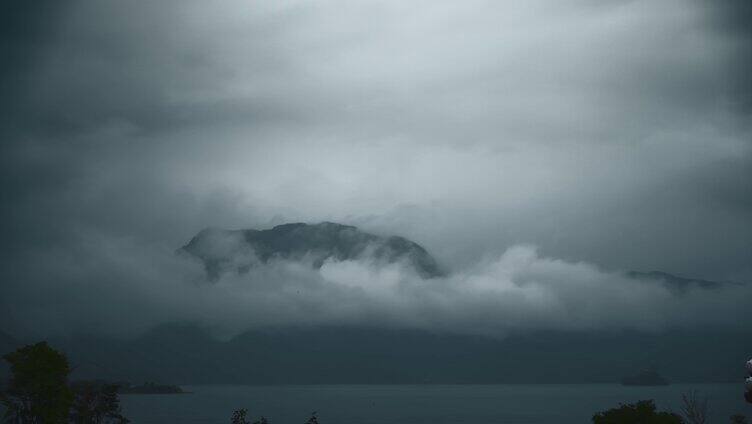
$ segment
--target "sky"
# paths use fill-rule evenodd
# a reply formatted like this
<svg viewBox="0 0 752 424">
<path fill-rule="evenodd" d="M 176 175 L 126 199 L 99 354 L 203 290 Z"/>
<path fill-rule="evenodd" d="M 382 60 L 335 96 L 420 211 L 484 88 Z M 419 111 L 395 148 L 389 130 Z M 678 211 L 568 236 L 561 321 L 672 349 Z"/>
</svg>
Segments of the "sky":
<svg viewBox="0 0 752 424">
<path fill-rule="evenodd" d="M 696 293 L 675 309 L 666 294 L 624 278 L 622 272 L 656 270 L 719 281 L 752 282 L 752 30 L 752 5 L 745 1 L 613 1 L 571 0 L 551 2 L 429 1 L 154 1 L 76 0 L 67 3 L 7 1 L 0 8 L 0 165 L 0 250 L 0 317 L 7 331 L 40 333 L 121 328 L 138 332 L 157 322 L 179 319 L 206 320 L 231 332 L 252 324 L 294 323 L 304 319 L 291 311 L 304 307 L 320 312 L 323 322 L 380 320 L 386 323 L 495 333 L 530 327 L 591 328 L 616 309 L 608 325 L 656 329 L 713 310 L 721 322 L 734 322 L 750 292 Z M 195 282 L 201 271 L 172 255 L 203 227 L 260 228 L 297 221 L 347 223 L 375 233 L 403 235 L 423 245 L 454 273 L 440 283 L 411 295 L 394 289 L 416 279 L 404 270 L 380 270 L 363 263 L 331 263 L 310 276 L 292 264 L 276 264 L 251 278 L 285 283 L 270 285 L 225 281 L 223 296 Z M 284 284 L 299 289 L 323 288 L 293 302 L 279 293 Z M 510 276 L 520 274 L 535 279 L 534 290 Z M 139 318 L 124 326 L 118 317 L 135 310 Z M 622 290 L 639 293 L 647 294 L 624 304 Z M 250 303 L 274 315 L 244 313 Z M 480 307 L 487 293 L 494 293 L 492 305 Z M 514 295 L 528 300 L 517 311 Z"/>
</svg>

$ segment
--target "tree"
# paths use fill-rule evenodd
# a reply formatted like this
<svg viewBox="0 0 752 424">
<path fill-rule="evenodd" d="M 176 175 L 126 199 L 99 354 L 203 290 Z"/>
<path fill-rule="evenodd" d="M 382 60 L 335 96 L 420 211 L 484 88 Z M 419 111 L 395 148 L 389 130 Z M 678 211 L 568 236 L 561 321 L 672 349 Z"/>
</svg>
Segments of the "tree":
<svg viewBox="0 0 752 424">
<path fill-rule="evenodd" d="M 67 383 L 70 367 L 65 356 L 48 346 L 46 342 L 41 342 L 36 344 L 23 347 L 2 357 L 10 364 L 11 377 L 7 389 L 0 399 L 6 408 L 4 419 L 6 423 L 23 424 L 61 424 L 66 423 L 73 398 L 73 394 Z"/>
<path fill-rule="evenodd" d="M 102 424 L 107 423 L 120 424 L 124 424 L 130 421 L 122 415 L 117 391 L 118 387 L 117 385 L 91 381 L 76 382 L 72 387 L 75 395 L 70 417 L 71 421 L 75 424 Z"/>
<path fill-rule="evenodd" d="M 317 412 L 315 411 L 313 412 L 312 412 L 310 417 L 306 422 L 306 424 L 320 424 L 318 423 Z"/>
<path fill-rule="evenodd" d="M 594 424 L 683 424 L 682 418 L 678 415 L 667 412 L 656 412 L 656 407 L 654 401 L 650 400 L 643 400 L 633 404 L 623 404 L 616 408 L 611 409 L 595 414 L 592 419 Z"/>
<path fill-rule="evenodd" d="M 247 409 L 241 409 L 234 411 L 231 420 L 231 424 L 251 424 L 246 418 L 247 416 Z M 252 424 L 268 424 L 268 422 L 265 417 L 261 416 L 258 420 L 254 421 Z"/>
<path fill-rule="evenodd" d="M 699 398 L 697 392 L 693 391 L 682 395 L 682 402 L 683 404 L 681 409 L 687 423 L 692 424 L 707 424 L 708 408 L 708 402 L 707 398 Z"/>
<path fill-rule="evenodd" d="M 240 409 L 235 411 L 234 411 L 231 418 L 231 424 L 250 424 L 250 422 L 246 420 L 247 413 L 247 409 Z"/>
</svg>

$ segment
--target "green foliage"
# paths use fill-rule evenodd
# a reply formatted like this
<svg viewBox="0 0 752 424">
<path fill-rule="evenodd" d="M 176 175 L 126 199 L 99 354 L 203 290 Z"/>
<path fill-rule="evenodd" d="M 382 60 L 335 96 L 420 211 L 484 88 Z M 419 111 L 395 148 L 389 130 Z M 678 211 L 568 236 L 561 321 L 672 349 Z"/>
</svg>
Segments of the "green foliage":
<svg viewBox="0 0 752 424">
<path fill-rule="evenodd" d="M 656 406 L 652 400 L 643 400 L 633 404 L 623 404 L 616 408 L 611 409 L 595 414 L 592 419 L 593 424 L 683 424 L 682 418 L 678 415 L 667 412 L 656 412 Z"/>
<path fill-rule="evenodd" d="M 745 416 L 740 414 L 735 414 L 730 417 L 730 422 L 733 424 L 748 424 L 748 422 Z"/>
<path fill-rule="evenodd" d="M 246 418 L 248 414 L 247 409 L 240 409 L 233 412 L 231 419 L 231 424 L 269 424 L 266 418 L 262 416 L 257 420 L 252 423 Z M 313 411 L 308 419 L 305 424 L 318 424 L 317 412 Z"/>
<path fill-rule="evenodd" d="M 72 423 L 77 424 L 101 424 L 105 423 L 122 424 L 128 423 L 130 421 L 122 415 L 117 392 L 119 386 L 111 384 L 105 384 L 97 382 L 79 382 L 73 385 L 75 396 L 70 416 Z"/>
<path fill-rule="evenodd" d="M 246 420 L 247 413 L 247 409 L 240 409 L 235 411 L 234 411 L 231 418 L 231 424 L 250 424 L 250 422 Z"/>
<path fill-rule="evenodd" d="M 61 424 L 67 422 L 69 412 L 73 399 L 73 393 L 67 384 L 67 379 L 71 370 L 66 357 L 50 347 L 44 341 L 36 344 L 23 347 L 2 357 L 10 364 L 11 376 L 8 387 L 1 400 L 6 408 L 4 422 L 31 424 Z"/>
<path fill-rule="evenodd" d="M 233 412 L 231 420 L 231 424 L 252 424 L 247 420 L 247 409 L 241 409 Z M 252 423 L 253 424 L 269 424 L 265 417 L 262 416 L 257 420 Z"/>
<path fill-rule="evenodd" d="M 311 417 L 306 421 L 306 424 L 320 424 L 318 423 L 317 412 L 315 411 L 311 413 Z"/>
<path fill-rule="evenodd" d="M 0 395 L 0 400 L 7 409 L 2 422 L 16 424 L 62 424 L 70 422 L 76 424 L 124 424 L 129 422 L 121 413 L 117 390 L 118 386 L 96 382 L 79 382 L 68 386 L 68 379 L 71 369 L 65 356 L 50 347 L 44 341 L 36 344 L 23 347 L 3 357 L 10 365 L 11 377 L 7 390 Z"/>
</svg>

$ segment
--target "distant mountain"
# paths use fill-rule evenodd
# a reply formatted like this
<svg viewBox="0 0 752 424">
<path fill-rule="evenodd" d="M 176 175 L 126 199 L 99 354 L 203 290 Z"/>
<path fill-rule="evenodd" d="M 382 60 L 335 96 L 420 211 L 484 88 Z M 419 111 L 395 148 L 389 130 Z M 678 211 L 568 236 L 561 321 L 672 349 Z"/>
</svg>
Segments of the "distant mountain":
<svg viewBox="0 0 752 424">
<path fill-rule="evenodd" d="M 362 231 L 355 227 L 328 222 L 317 224 L 293 223 L 276 226 L 272 229 L 262 230 L 247 229 L 241 230 L 207 229 L 201 231 L 179 250 L 200 259 L 203 263 L 210 279 L 215 280 L 225 272 L 234 272 L 243 273 L 259 263 L 266 263 L 273 259 L 307 260 L 316 268 L 320 268 L 327 259 L 340 260 L 366 259 L 381 263 L 405 262 L 424 278 L 430 278 L 442 275 L 442 271 L 432 256 L 420 245 L 403 237 L 395 236 L 385 237 Z"/>
<path fill-rule="evenodd" d="M 668 380 L 678 383 L 738 381 L 739 370 L 752 349 L 752 340 L 745 330 L 700 328 L 659 332 L 621 331 L 536 331 L 499 338 L 404 329 L 390 329 L 358 326 L 288 327 L 250 330 L 223 342 L 199 327 L 188 324 L 160 326 L 133 340 L 119 340 L 96 337 L 81 337 L 59 341 L 59 345 L 69 354 L 80 378 L 103 378 L 111 380 L 164 381 L 179 384 L 334 384 L 339 383 L 392 384 L 445 383 L 616 383 L 640 369 L 657 367 Z M 383 243 L 385 239 L 359 232 L 355 228 L 329 224 L 309 225 L 299 224 L 262 231 L 223 231 L 219 240 L 210 241 L 211 234 L 198 235 L 184 249 L 204 260 L 210 272 L 240 271 L 232 260 L 250 245 L 259 246 L 261 254 L 253 253 L 256 262 L 267 261 L 274 257 L 297 258 L 317 252 L 319 262 L 329 257 L 340 259 L 367 256 L 366 249 L 343 249 L 342 235 L 320 240 L 313 236 L 323 227 L 326 235 L 336 234 L 341 226 L 358 241 L 361 237 Z M 694 286 L 710 290 L 729 284 L 678 277 L 662 272 L 643 273 L 633 272 L 629 276 L 665 285 L 679 295 Z M 224 245 L 228 234 L 238 238 Z M 403 260 L 388 256 L 379 260 Z M 298 234 L 291 234 L 296 227 L 303 230 Z M 640 384 L 657 383 L 643 379 Z"/>
<path fill-rule="evenodd" d="M 752 340 L 747 332 L 731 329 L 727 331 L 704 329 L 672 330 L 662 333 L 627 331 L 598 331 L 586 332 L 542 331 L 513 335 L 503 339 L 417 330 L 362 327 L 324 327 L 255 329 L 222 342 L 193 324 L 163 326 L 130 340 L 90 336 L 75 336 L 49 341 L 68 355 L 74 368 L 74 378 L 119 381 L 158 381 L 182 384 L 460 383 L 613 383 L 641 368 L 656 367 L 672 382 L 721 382 L 738 381 L 740 368 L 752 350 Z M 226 272 L 246 272 L 252 267 L 278 258 L 307 261 L 319 268 L 328 259 L 340 260 L 363 259 L 385 263 L 404 262 L 426 278 L 443 275 L 436 261 L 418 244 L 401 237 L 384 237 L 364 232 L 354 227 L 331 223 L 314 224 L 285 224 L 266 230 L 203 230 L 179 251 L 202 260 L 210 277 L 215 279 Z M 630 272 L 627 276 L 663 284 L 679 294 L 694 286 L 710 290 L 728 284 L 680 277 L 655 271 L 646 273 Z M 0 332 L 0 350 L 11 351 L 21 342 Z M 0 378 L 4 372 L 0 361 Z"/>
<path fill-rule="evenodd" d="M 187 393 L 179 386 L 167 384 L 159 384 L 152 382 L 147 382 L 141 385 L 119 384 L 118 393 L 123 394 L 182 394 Z"/>
<path fill-rule="evenodd" d="M 658 334 L 629 331 L 577 332 L 533 332 L 500 339 L 472 335 L 444 334 L 415 330 L 360 327 L 327 327 L 262 329 L 249 331 L 225 341 L 215 339 L 200 328 L 187 325 L 171 325 L 158 328 L 136 339 L 121 340 L 98 337 L 78 337 L 49 341 L 65 351 L 75 369 L 73 379 L 104 379 L 112 381 L 159 381 L 182 385 L 199 384 L 317 384 L 356 383 L 373 384 L 464 383 L 617 383 L 636 369 L 655 367 L 674 383 L 739 381 L 739 373 L 752 348 L 752 341 L 746 333 L 702 330 L 674 331 Z"/>
<path fill-rule="evenodd" d="M 635 271 L 631 271 L 626 274 L 631 278 L 645 280 L 656 280 L 660 281 L 670 290 L 678 294 L 683 293 L 693 286 L 704 289 L 713 289 L 720 288 L 725 284 L 733 284 L 731 283 L 724 283 L 693 278 L 687 278 L 681 277 L 660 271 L 641 272 Z"/>
<path fill-rule="evenodd" d="M 646 370 L 637 374 L 624 377 L 621 381 L 621 384 L 627 386 L 662 386 L 669 385 L 669 382 L 658 373 L 653 370 Z"/>
</svg>

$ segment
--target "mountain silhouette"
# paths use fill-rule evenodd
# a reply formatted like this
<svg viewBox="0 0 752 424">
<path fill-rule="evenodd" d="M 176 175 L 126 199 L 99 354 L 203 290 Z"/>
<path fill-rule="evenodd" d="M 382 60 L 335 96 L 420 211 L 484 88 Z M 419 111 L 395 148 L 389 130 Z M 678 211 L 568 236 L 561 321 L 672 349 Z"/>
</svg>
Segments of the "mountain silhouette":
<svg viewBox="0 0 752 424">
<path fill-rule="evenodd" d="M 315 224 L 295 223 L 280 225 L 264 230 L 247 229 L 239 230 L 230 230 L 210 228 L 201 231 L 179 250 L 201 260 L 210 280 L 215 280 L 227 272 L 245 273 L 255 265 L 277 259 L 300 261 L 308 261 L 315 268 L 319 268 L 328 260 L 369 260 L 378 264 L 403 263 L 412 268 L 423 278 L 431 278 L 443 275 L 442 271 L 434 258 L 419 244 L 400 236 L 382 236 L 369 233 L 352 226 L 328 222 Z"/>
<path fill-rule="evenodd" d="M 661 271 L 640 272 L 636 271 L 629 271 L 627 274 L 628 277 L 641 280 L 652 280 L 661 282 L 665 287 L 675 294 L 681 294 L 685 293 L 690 289 L 694 287 L 709 290 L 722 288 L 725 284 L 736 284 L 734 283 L 725 283 L 695 278 L 685 278 Z"/>
<path fill-rule="evenodd" d="M 350 326 L 282 327 L 250 330 L 225 340 L 214 338 L 204 327 L 183 323 L 160 326 L 136 338 L 126 339 L 79 335 L 50 340 L 51 344 L 67 354 L 75 368 L 74 377 L 78 379 L 104 379 L 112 381 L 153 381 L 175 384 L 347 384 L 494 383 L 618 383 L 622 377 L 642 368 L 657 367 L 671 382 L 738 382 L 739 367 L 748 357 L 752 342 L 740 331 L 674 330 L 659 334 L 631 331 L 595 331 L 591 332 L 537 331 L 500 338 L 405 329 Z"/>
</svg>

